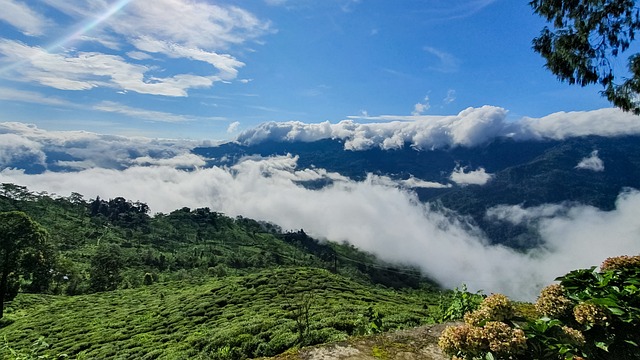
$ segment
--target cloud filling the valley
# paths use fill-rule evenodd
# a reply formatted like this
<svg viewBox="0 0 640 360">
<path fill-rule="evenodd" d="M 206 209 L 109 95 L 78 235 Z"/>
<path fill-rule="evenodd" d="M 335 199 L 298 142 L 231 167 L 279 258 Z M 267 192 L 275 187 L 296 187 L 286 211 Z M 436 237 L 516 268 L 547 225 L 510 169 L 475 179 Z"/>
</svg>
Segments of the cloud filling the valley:
<svg viewBox="0 0 640 360">
<path fill-rule="evenodd" d="M 78 192 L 89 198 L 113 198 L 118 196 L 145 202 L 156 212 L 168 212 L 181 207 L 206 207 L 234 216 L 238 215 L 273 222 L 287 229 L 303 229 L 314 237 L 338 242 L 346 241 L 385 260 L 417 265 L 428 275 L 446 287 L 455 287 L 465 283 L 473 290 L 482 289 L 488 292 L 503 292 L 519 299 L 532 300 L 541 287 L 570 270 L 596 265 L 609 256 L 638 253 L 640 191 L 629 190 L 620 194 L 615 209 L 608 211 L 576 204 L 552 204 L 531 208 L 508 205 L 488 209 L 487 219 L 523 224 L 540 234 L 543 245 L 525 253 L 500 245 L 492 245 L 479 229 L 462 217 L 421 202 L 410 187 L 445 187 L 451 185 L 426 182 L 415 178 L 399 181 L 381 175 L 370 175 L 360 182 L 320 168 L 299 169 L 296 156 L 248 157 L 228 167 L 201 167 L 206 161 L 190 152 L 195 146 L 212 146 L 202 142 L 121 137 L 81 132 L 47 131 L 19 123 L 1 123 L 0 128 L 0 182 L 24 185 L 33 191 L 45 191 L 63 196 Z M 311 125 L 292 123 L 286 126 L 272 123 L 243 134 L 245 140 L 260 141 L 275 137 L 292 141 L 309 141 L 320 138 L 340 137 L 353 149 L 377 146 L 394 149 L 408 139 L 416 147 L 426 149 L 436 146 L 473 146 L 496 136 L 509 135 L 515 139 L 561 138 L 586 135 L 584 128 L 595 122 L 612 122 L 606 132 L 596 126 L 591 133 L 609 136 L 616 134 L 640 133 L 640 125 L 631 124 L 626 114 L 611 109 L 588 113 L 576 113 L 567 126 L 556 126 L 547 122 L 569 114 L 552 115 L 541 119 L 506 120 L 506 110 L 485 106 L 480 109 L 469 109 L 457 116 L 422 120 L 363 125 L 352 122 L 333 125 L 326 123 Z M 31 161 L 47 164 L 47 155 L 57 151 L 69 154 L 72 158 L 57 161 L 75 171 L 32 174 L 6 166 L 26 155 Z M 305 188 L 301 182 L 327 179 L 328 185 L 320 189 Z M 480 168 L 466 172 L 460 168 L 458 176 L 490 176 Z"/>
</svg>

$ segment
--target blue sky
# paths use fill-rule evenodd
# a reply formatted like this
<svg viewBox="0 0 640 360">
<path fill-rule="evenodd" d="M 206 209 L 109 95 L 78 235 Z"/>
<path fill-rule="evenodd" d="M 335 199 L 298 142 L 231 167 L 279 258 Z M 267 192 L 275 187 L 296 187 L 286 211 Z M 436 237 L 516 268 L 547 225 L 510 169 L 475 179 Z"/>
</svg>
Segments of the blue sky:
<svg viewBox="0 0 640 360">
<path fill-rule="evenodd" d="M 100 133 L 154 137 L 220 140 L 232 138 L 238 132 L 268 121 L 338 122 L 346 118 L 369 122 L 392 116 L 452 115 L 470 107 L 489 105 L 506 108 L 511 118 L 540 117 L 559 111 L 589 110 L 610 107 L 594 87 L 581 88 L 561 83 L 543 67 L 543 59 L 531 50 L 531 41 L 545 24 L 523 0 L 242 0 L 230 1 L 196 0 L 4 0 L 0 17 L 0 122 L 13 121 L 31 123 L 48 130 L 85 130 Z"/>
</svg>

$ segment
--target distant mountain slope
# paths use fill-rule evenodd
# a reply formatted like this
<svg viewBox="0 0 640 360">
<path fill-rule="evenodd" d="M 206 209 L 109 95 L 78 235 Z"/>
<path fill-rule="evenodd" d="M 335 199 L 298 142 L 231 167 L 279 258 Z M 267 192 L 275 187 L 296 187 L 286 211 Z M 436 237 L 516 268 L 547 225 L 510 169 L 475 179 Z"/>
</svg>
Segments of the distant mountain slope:
<svg viewBox="0 0 640 360">
<path fill-rule="evenodd" d="M 245 156 L 269 156 L 291 154 L 299 157 L 297 164 L 300 169 L 312 167 L 323 168 L 331 172 L 336 172 L 355 180 L 363 180 L 369 173 L 387 176 L 396 180 L 404 180 L 414 177 L 418 179 L 448 185 L 440 188 L 418 187 L 414 189 L 422 201 L 436 202 L 463 215 L 470 215 L 493 241 L 521 248 L 527 248 L 536 245 L 536 235 L 527 236 L 527 229 L 523 226 L 496 222 L 485 217 L 486 210 L 499 205 L 520 205 L 528 207 L 552 203 L 574 202 L 597 207 L 604 210 L 613 209 L 617 195 L 626 188 L 640 188 L 640 136 L 609 137 L 587 136 L 562 140 L 534 141 L 516 141 L 505 138 L 497 139 L 487 144 L 471 148 L 461 147 L 421 151 L 406 147 L 396 150 L 384 150 L 377 148 L 360 151 L 344 151 L 343 142 L 338 140 L 322 140 L 314 142 L 265 142 L 249 146 L 231 143 L 213 147 L 194 148 L 193 153 L 205 157 L 209 166 L 220 165 L 232 165 Z M 473 171 L 481 168 L 493 176 L 485 185 L 461 185 L 452 180 L 451 174 L 454 170 Z M 599 161 L 603 168 L 593 169 L 588 164 L 579 169 L 578 164 L 594 156 L 593 161 Z"/>
</svg>

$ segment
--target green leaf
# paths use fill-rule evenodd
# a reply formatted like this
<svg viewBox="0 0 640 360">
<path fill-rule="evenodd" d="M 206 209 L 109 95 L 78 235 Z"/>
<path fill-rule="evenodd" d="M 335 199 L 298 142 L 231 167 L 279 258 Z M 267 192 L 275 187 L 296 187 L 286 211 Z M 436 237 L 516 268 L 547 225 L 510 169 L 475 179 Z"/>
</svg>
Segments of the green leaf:
<svg viewBox="0 0 640 360">
<path fill-rule="evenodd" d="M 495 360 L 495 358 L 491 352 L 488 352 L 485 356 L 485 360 Z"/>
<path fill-rule="evenodd" d="M 608 310 L 613 314 L 617 316 L 620 316 L 625 314 L 625 311 L 617 307 L 608 307 Z"/>
<path fill-rule="evenodd" d="M 608 352 L 608 345 L 606 343 L 602 342 L 597 342 L 596 341 L 595 346 L 603 350 Z"/>
<path fill-rule="evenodd" d="M 623 340 L 627 343 L 633 345 L 633 346 L 638 347 L 638 344 L 630 340 Z"/>
</svg>

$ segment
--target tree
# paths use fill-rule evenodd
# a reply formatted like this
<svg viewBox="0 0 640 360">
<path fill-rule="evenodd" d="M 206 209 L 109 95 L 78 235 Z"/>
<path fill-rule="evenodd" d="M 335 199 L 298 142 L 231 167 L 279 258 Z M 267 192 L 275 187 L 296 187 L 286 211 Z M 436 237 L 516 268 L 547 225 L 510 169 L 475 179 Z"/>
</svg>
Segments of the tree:
<svg viewBox="0 0 640 360">
<path fill-rule="evenodd" d="M 124 258 L 120 245 L 107 243 L 99 245 L 94 256 L 91 258 L 90 281 L 90 286 L 93 291 L 106 291 L 115 290 L 122 280 L 121 271 L 124 264 Z"/>
<path fill-rule="evenodd" d="M 625 111 L 630 111 L 640 116 L 640 54 L 634 53 L 628 57 L 629 78 L 625 78 L 620 82 L 614 71 L 612 59 L 629 49 L 631 43 L 635 38 L 635 33 L 640 27 L 640 11 L 633 0 L 531 0 L 530 4 L 536 13 L 552 24 L 553 30 L 545 26 L 540 35 L 533 40 L 533 49 L 546 59 L 546 67 L 562 81 L 583 86 L 591 84 L 600 84 L 605 89 L 600 93 L 613 104 Z"/>
<path fill-rule="evenodd" d="M 42 267 L 37 265 L 46 263 L 44 248 L 46 244 L 47 233 L 39 224 L 35 222 L 24 213 L 18 211 L 0 212 L 0 268 L 1 272 L 0 279 L 0 318 L 3 317 L 4 302 L 13 298 L 17 292 L 15 281 L 20 273 L 27 273 L 26 275 L 31 276 L 31 273 Z"/>
</svg>

